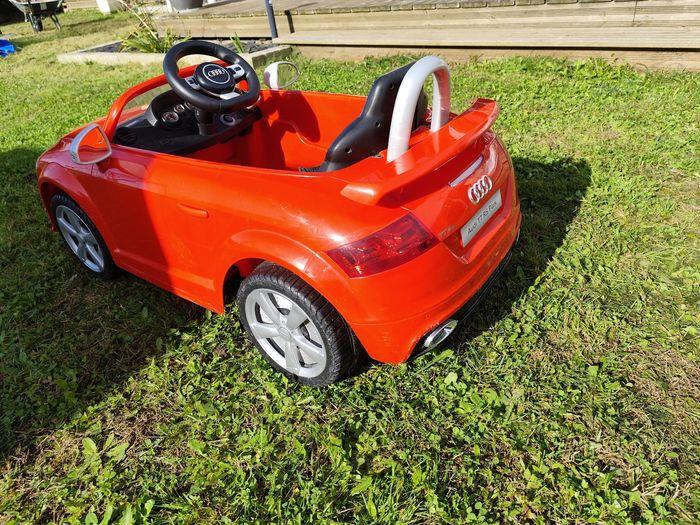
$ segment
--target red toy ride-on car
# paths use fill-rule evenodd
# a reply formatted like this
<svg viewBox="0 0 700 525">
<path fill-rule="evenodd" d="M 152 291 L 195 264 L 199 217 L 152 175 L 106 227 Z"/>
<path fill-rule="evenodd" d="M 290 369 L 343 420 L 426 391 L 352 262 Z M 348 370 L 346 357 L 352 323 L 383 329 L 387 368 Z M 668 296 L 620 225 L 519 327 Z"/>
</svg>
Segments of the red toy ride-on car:
<svg viewBox="0 0 700 525">
<path fill-rule="evenodd" d="M 164 74 L 130 88 L 114 102 L 107 116 L 65 136 L 37 161 L 40 195 L 53 225 L 75 256 L 94 275 L 110 279 L 119 267 L 215 312 L 224 313 L 225 291 L 237 287 L 238 314 L 250 337 L 273 367 L 307 385 L 325 385 L 341 379 L 352 366 L 361 345 L 372 358 L 396 364 L 443 341 L 475 304 L 492 279 L 506 263 L 519 232 L 521 217 L 512 164 L 503 144 L 490 129 L 499 112 L 495 101 L 480 99 L 459 115 L 450 112 L 450 73 L 444 61 L 431 55 L 376 79 L 367 97 L 278 89 L 278 65 L 267 68 L 269 89 L 261 89 L 255 70 L 231 50 L 209 42 L 192 40 L 175 45 L 164 58 Z M 191 54 L 210 55 L 214 60 L 180 70 L 177 61 Z M 431 75 L 435 80 L 431 117 L 423 85 Z"/>
</svg>

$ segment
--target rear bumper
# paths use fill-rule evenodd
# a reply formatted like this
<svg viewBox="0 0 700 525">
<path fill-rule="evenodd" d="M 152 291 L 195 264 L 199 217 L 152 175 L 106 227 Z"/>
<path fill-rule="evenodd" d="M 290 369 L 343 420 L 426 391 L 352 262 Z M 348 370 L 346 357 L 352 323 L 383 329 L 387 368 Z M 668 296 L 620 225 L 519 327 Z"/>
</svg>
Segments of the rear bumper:
<svg viewBox="0 0 700 525">
<path fill-rule="evenodd" d="M 497 276 L 507 266 L 520 230 L 521 218 L 519 206 L 516 199 L 503 222 L 493 225 L 492 231 L 485 233 L 489 240 L 475 259 L 467 264 L 457 259 L 445 246 L 438 246 L 407 266 L 413 265 L 417 268 L 403 268 L 406 278 L 404 282 L 393 286 L 393 293 L 404 297 L 413 290 L 414 300 L 405 300 L 398 304 L 392 300 L 393 322 L 356 323 L 348 320 L 351 327 L 370 356 L 382 362 L 397 363 L 406 361 L 421 345 L 423 340 L 432 330 L 451 318 L 463 318 L 471 313 Z M 391 293 L 389 288 L 383 287 L 386 294 Z M 376 297 L 377 303 L 382 303 L 380 297 Z M 419 278 L 414 271 L 421 271 Z"/>
<path fill-rule="evenodd" d="M 320 291 L 329 297 L 348 323 L 370 356 L 380 362 L 399 363 L 408 359 L 426 335 L 441 325 L 457 312 L 474 298 L 485 293 L 483 289 L 493 274 L 501 269 L 519 234 L 521 215 L 513 166 L 505 149 L 494 133 L 487 132 L 471 146 L 461 148 L 446 162 L 421 179 L 413 186 L 405 187 L 395 201 L 422 222 L 441 242 L 414 259 L 390 270 L 363 277 L 343 279 L 342 287 L 334 285 L 335 290 Z M 492 183 L 481 201 L 474 202 L 467 192 L 487 174 Z M 501 205 L 480 224 L 471 222 L 497 194 Z M 474 171 L 469 172 L 478 154 L 482 159 Z M 464 241 L 463 231 L 471 235 Z"/>
<path fill-rule="evenodd" d="M 467 320 L 475 311 L 482 299 L 486 296 L 490 289 L 510 263 L 513 254 L 514 248 L 517 243 L 517 236 L 514 244 L 501 262 L 478 291 L 463 305 L 448 318 L 460 323 Z M 410 358 L 416 357 L 430 350 L 426 342 L 430 332 L 421 338 L 411 353 Z"/>
</svg>

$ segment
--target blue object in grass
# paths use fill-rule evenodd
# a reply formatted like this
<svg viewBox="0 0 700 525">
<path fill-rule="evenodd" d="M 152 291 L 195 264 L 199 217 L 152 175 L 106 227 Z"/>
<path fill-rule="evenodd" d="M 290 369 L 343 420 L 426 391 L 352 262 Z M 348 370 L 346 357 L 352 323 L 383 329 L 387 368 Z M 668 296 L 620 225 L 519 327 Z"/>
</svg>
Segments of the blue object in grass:
<svg viewBox="0 0 700 525">
<path fill-rule="evenodd" d="M 15 53 L 15 48 L 13 44 L 9 41 L 7 40 L 0 39 L 0 58 L 4 58 L 10 54 Z"/>
</svg>

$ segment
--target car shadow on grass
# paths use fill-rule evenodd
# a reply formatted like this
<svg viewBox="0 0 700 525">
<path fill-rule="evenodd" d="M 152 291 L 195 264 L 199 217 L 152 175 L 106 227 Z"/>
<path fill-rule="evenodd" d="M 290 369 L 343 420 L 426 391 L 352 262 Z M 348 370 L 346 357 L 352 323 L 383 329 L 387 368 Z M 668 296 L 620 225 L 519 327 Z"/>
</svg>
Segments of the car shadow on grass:
<svg viewBox="0 0 700 525">
<path fill-rule="evenodd" d="M 581 202 L 591 181 L 591 170 L 588 163 L 581 159 L 562 158 L 544 162 L 515 156 L 513 162 L 516 174 L 523 219 L 519 241 L 514 248 L 512 258 L 505 270 L 495 281 L 473 312 L 471 316 L 461 321 L 454 333 L 436 349 L 423 353 L 416 351 L 413 358 L 418 361 L 433 356 L 442 349 L 462 347 L 469 340 L 490 329 L 498 322 L 509 315 L 514 305 L 545 270 L 564 240 L 570 225 L 578 213 Z M 365 356 L 352 375 L 357 376 L 374 366 L 375 362 Z"/>
<path fill-rule="evenodd" d="M 14 150 L 0 155 L 0 182 L 9 193 L 21 196 L 11 201 L 13 209 L 0 214 L 0 235 L 10 235 L 0 241 L 9 248 L 0 257 L 0 336 L 0 459 L 21 448 L 31 456 L 32 445 L 95 403 L 104 399 L 151 360 L 161 354 L 171 331 L 201 319 L 201 309 L 139 279 L 125 275 L 112 282 L 96 280 L 84 271 L 61 244 L 59 237 L 48 232 L 48 222 L 40 204 L 33 170 L 38 151 Z M 469 320 L 445 343 L 445 347 L 458 347 L 508 315 L 514 303 L 522 296 L 545 269 L 563 241 L 590 182 L 590 168 L 585 161 L 564 158 L 546 163 L 515 157 L 523 217 L 521 236 L 510 265 Z M 373 365 L 367 358 L 352 375 L 358 375 Z"/>
<path fill-rule="evenodd" d="M 46 213 L 42 208 L 36 181 L 35 165 L 40 149 L 16 148 L 0 152 L 0 326 L 0 460 L 29 461 L 38 451 L 36 445 L 53 432 L 84 412 L 91 405 L 105 400 L 152 360 L 162 355 L 174 331 L 200 321 L 203 309 L 125 273 L 112 282 L 93 278 L 70 254 L 57 233 L 52 233 Z"/>
<path fill-rule="evenodd" d="M 585 160 L 565 158 L 546 163 L 515 157 L 513 161 L 518 179 L 518 187 L 523 218 L 520 239 L 513 252 L 513 257 L 508 267 L 485 296 L 472 316 L 462 322 L 449 343 L 458 348 L 471 339 L 492 328 L 494 324 L 511 314 L 513 307 L 546 269 L 563 243 L 571 224 L 577 215 L 583 198 L 591 182 L 591 168 Z"/>
</svg>

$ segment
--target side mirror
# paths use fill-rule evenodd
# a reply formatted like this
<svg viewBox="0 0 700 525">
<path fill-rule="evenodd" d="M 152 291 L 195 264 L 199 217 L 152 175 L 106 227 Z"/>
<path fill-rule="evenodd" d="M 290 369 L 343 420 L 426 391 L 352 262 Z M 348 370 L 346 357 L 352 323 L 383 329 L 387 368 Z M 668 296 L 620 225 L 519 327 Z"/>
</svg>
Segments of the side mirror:
<svg viewBox="0 0 700 525">
<path fill-rule="evenodd" d="M 71 144 L 69 149 L 72 160 L 78 164 L 95 164 L 109 157 L 112 153 L 111 146 L 102 128 L 97 124 L 92 124 L 88 125 L 76 135 Z"/>
<path fill-rule="evenodd" d="M 264 71 L 264 83 L 271 89 L 283 89 L 290 86 L 296 82 L 300 75 L 300 71 L 296 65 L 290 62 L 281 61 L 273 63 L 267 66 Z"/>
</svg>

